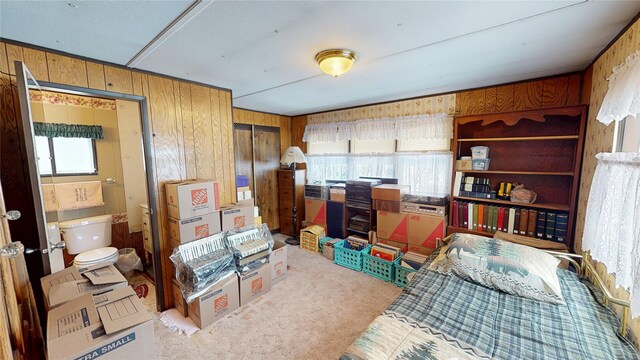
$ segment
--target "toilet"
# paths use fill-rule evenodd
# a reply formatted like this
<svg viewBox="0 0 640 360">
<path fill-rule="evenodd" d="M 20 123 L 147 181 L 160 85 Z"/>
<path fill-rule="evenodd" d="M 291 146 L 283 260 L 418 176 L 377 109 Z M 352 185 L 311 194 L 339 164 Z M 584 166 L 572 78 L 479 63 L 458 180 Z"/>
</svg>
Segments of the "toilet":
<svg viewBox="0 0 640 360">
<path fill-rule="evenodd" d="M 99 263 L 115 263 L 119 256 L 117 248 L 108 246 L 111 244 L 111 233 L 112 215 L 101 215 L 93 217 L 83 218 L 60 222 L 59 225 L 62 232 L 68 253 L 72 255 L 77 255 L 74 259 L 74 266 L 79 267 L 85 267 Z"/>
</svg>

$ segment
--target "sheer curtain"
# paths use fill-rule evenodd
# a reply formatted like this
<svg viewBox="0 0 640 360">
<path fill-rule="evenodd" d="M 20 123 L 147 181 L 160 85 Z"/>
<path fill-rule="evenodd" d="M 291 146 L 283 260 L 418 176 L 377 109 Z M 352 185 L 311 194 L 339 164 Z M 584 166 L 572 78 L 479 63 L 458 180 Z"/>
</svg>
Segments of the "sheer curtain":
<svg viewBox="0 0 640 360">
<path fill-rule="evenodd" d="M 307 178 L 309 183 L 321 182 L 327 180 L 354 180 L 360 177 L 374 177 L 397 178 L 400 184 L 410 185 L 413 192 L 427 193 L 441 195 L 449 194 L 450 190 L 453 156 L 452 152 L 433 152 L 429 153 L 401 153 L 378 155 L 358 155 L 354 154 L 336 155 L 307 155 Z"/>
<path fill-rule="evenodd" d="M 583 250 L 589 250 L 594 259 L 604 264 L 610 272 L 616 275 L 616 286 L 621 286 L 629 290 L 631 298 L 631 312 L 633 317 L 640 315 L 640 153 L 601 153 L 596 156 L 598 163 L 591 186 L 587 207 L 583 239 Z"/>
</svg>

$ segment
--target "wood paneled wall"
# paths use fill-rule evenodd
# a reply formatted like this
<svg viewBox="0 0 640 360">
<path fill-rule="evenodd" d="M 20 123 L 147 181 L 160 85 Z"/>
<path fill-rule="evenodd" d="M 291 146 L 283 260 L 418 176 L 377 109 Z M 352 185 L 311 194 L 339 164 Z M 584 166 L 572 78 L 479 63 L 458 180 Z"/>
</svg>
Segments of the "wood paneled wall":
<svg viewBox="0 0 640 360">
<path fill-rule="evenodd" d="M 593 70 L 590 91 L 590 105 L 580 183 L 580 192 L 579 196 L 574 250 L 580 253 L 582 249 L 581 244 L 587 203 L 591 184 L 597 163 L 595 155 L 601 152 L 609 152 L 613 151 L 614 131 L 614 123 L 606 126 L 596 120 L 596 116 L 599 111 L 608 88 L 607 78 L 612 74 L 612 68 L 623 63 L 627 57 L 640 49 L 640 20 L 637 21 L 599 58 L 592 65 Z M 615 276 L 611 275 L 603 264 L 598 264 L 597 269 L 614 295 L 623 298 L 628 298 L 629 294 L 625 289 L 615 287 Z M 636 348 L 640 349 L 638 339 L 640 335 L 640 317 L 633 320 L 628 318 Z M 615 305 L 614 308 L 620 316 L 621 310 Z"/>
<path fill-rule="evenodd" d="M 26 246 L 37 247 L 37 235 L 30 230 L 27 221 L 34 211 L 29 211 L 26 199 L 30 194 L 28 179 L 20 163 L 27 160 L 19 152 L 21 140 L 16 129 L 20 118 L 15 85 L 14 60 L 24 61 L 36 79 L 56 83 L 143 96 L 147 98 L 149 128 L 153 130 L 152 139 L 153 175 L 157 182 L 155 190 L 158 206 L 159 234 L 163 276 L 165 306 L 171 307 L 173 302 L 171 280 L 174 276 L 174 270 L 168 258 L 172 250 L 169 242 L 164 185 L 168 181 L 196 178 L 213 178 L 220 182 L 222 204 L 230 203 L 235 200 L 235 175 L 232 120 L 232 103 L 230 91 L 199 85 L 116 66 L 112 66 L 77 58 L 8 43 L 0 42 L 0 99 L 2 107 L 2 124 L 0 142 L 2 149 L 2 180 L 9 207 L 24 210 L 25 218 L 22 225 L 17 224 L 13 235 L 17 239 L 29 238 L 32 243 Z"/>
<path fill-rule="evenodd" d="M 582 92 L 582 75 L 578 73 L 555 77 L 509 84 L 460 92 L 457 94 L 456 105 L 456 115 L 468 115 L 505 112 L 575 105 L 583 103 Z"/>
<path fill-rule="evenodd" d="M 236 108 L 233 108 L 233 121 L 237 123 L 257 125 L 276 127 L 280 128 L 280 154 L 283 155 L 285 150 L 292 144 L 291 139 L 292 134 L 291 133 L 291 117 L 260 112 Z"/>
</svg>

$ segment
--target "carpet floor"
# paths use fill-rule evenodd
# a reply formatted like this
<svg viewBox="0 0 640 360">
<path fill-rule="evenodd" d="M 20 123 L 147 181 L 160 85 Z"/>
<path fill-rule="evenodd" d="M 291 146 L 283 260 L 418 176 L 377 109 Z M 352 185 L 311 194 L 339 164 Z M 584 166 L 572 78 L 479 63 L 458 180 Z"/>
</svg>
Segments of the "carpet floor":
<svg viewBox="0 0 640 360">
<path fill-rule="evenodd" d="M 199 358 L 222 359 L 337 359 L 368 325 L 377 316 L 401 293 L 401 289 L 391 284 L 361 273 L 336 265 L 321 255 L 290 246 L 288 251 L 289 271 L 285 278 L 274 285 L 269 293 L 189 337 L 170 330 L 159 321 L 160 314 L 155 309 L 155 290 L 150 287 L 148 296 L 143 301 L 155 317 L 156 352 L 159 359 L 194 359 Z M 130 283 L 142 282 L 137 275 Z M 284 240 L 283 235 L 276 235 L 276 240 Z"/>
</svg>

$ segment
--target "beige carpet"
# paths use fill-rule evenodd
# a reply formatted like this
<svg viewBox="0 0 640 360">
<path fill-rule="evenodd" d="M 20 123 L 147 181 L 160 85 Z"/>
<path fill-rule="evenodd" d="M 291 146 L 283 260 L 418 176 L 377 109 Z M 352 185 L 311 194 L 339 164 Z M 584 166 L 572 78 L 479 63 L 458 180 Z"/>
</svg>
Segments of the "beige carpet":
<svg viewBox="0 0 640 360">
<path fill-rule="evenodd" d="M 401 288 L 361 273 L 334 264 L 319 254 L 301 250 L 297 247 L 289 247 L 289 272 L 283 280 L 273 286 L 271 292 L 243 307 L 205 329 L 197 332 L 190 337 L 170 331 L 158 319 L 160 314 L 155 311 L 153 287 L 144 302 L 155 315 L 156 351 L 159 359 L 195 359 L 199 358 L 216 359 L 336 359 L 367 326 L 378 315 L 400 294 Z M 285 238 L 278 234 L 280 240 Z"/>
</svg>

